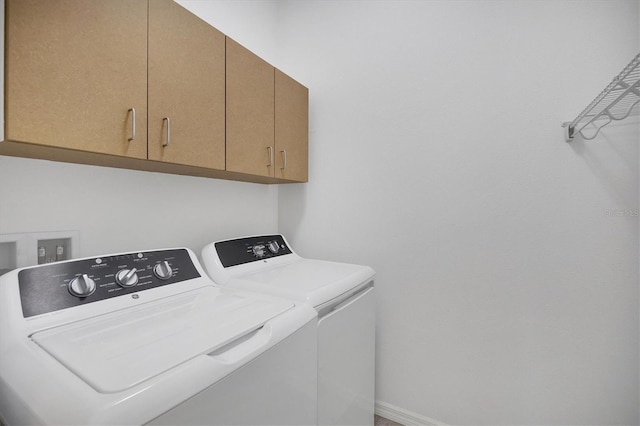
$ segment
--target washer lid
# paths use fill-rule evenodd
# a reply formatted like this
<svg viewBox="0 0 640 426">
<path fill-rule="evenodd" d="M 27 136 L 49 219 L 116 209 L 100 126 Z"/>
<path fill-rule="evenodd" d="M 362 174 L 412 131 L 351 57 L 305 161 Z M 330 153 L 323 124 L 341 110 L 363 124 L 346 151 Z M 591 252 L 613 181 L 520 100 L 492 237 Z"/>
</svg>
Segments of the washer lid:
<svg viewBox="0 0 640 426">
<path fill-rule="evenodd" d="M 289 299 L 307 301 L 312 307 L 317 307 L 340 296 L 356 287 L 373 279 L 375 273 L 373 269 L 367 266 L 310 259 L 301 259 L 296 261 L 244 275 L 240 275 L 235 279 L 230 280 L 227 286 L 241 288 L 284 297 Z"/>
<path fill-rule="evenodd" d="M 262 298 L 210 286 L 190 291 L 155 302 L 34 333 L 30 338 L 70 370 L 98 391 L 105 393 L 122 391 L 160 374 L 199 355 L 209 353 L 244 335 L 263 326 L 266 322 L 290 309 L 294 306 L 290 301 Z"/>
</svg>

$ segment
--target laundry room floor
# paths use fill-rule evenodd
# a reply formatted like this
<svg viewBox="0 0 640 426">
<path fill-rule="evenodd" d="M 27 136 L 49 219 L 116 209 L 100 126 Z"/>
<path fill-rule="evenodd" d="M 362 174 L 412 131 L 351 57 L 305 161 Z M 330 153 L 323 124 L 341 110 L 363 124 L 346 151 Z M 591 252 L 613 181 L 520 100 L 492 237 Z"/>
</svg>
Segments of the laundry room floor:
<svg viewBox="0 0 640 426">
<path fill-rule="evenodd" d="M 392 421 L 377 415 L 375 415 L 374 425 L 377 426 L 404 426 L 399 423 Z"/>
</svg>

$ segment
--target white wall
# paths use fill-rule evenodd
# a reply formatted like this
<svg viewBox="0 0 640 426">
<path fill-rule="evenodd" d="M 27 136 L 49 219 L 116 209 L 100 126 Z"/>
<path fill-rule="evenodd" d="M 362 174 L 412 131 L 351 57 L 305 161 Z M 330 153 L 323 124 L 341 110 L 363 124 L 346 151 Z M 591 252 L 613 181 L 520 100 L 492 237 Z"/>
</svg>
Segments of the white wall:
<svg viewBox="0 0 640 426">
<path fill-rule="evenodd" d="M 198 254 L 202 247 L 213 240 L 251 233 L 275 232 L 277 228 L 277 189 L 273 186 L 88 166 L 0 156 L 0 233 L 73 230 L 80 231 L 81 256 L 145 249 L 180 246 L 192 248 Z"/>
<path fill-rule="evenodd" d="M 277 8 L 278 0 L 173 0 L 202 19 L 273 65 L 277 65 L 276 27 L 278 22 Z"/>
<path fill-rule="evenodd" d="M 237 182 L 41 161 L 0 156 L 0 234 L 11 233 L 74 230 L 80 231 L 81 256 L 151 248 L 186 246 L 199 253 L 202 247 L 213 240 L 249 234 L 272 233 L 277 231 L 277 186 Z M 242 35 L 236 40 L 249 43 L 264 57 L 274 57 L 275 37 L 274 20 L 269 18 L 276 8 L 267 2 L 257 4 L 252 9 L 247 2 L 239 2 L 233 7 L 225 1 L 204 2 L 184 1 L 198 7 L 204 18 L 213 15 L 230 30 L 234 25 L 243 27 Z M 264 17 L 258 23 L 257 14 L 250 18 L 246 12 L 251 9 Z"/>
<path fill-rule="evenodd" d="M 377 399 L 406 410 L 453 424 L 638 424 L 638 218 L 615 213 L 638 208 L 638 123 L 627 121 L 607 128 L 597 142 L 564 144 L 560 122 L 572 119 L 638 51 L 638 1 L 274 1 L 178 1 L 311 88 L 310 184 L 277 187 L 0 157 L 0 233 L 80 229 L 84 255 L 149 246 L 186 245 L 198 251 L 207 241 L 248 233 L 283 231 L 301 255 L 370 264 L 378 271 L 378 352 Z M 159 190 L 167 190 L 179 201 L 166 206 L 154 199 Z M 127 209 L 117 207 L 117 198 L 136 199 Z"/>
<path fill-rule="evenodd" d="M 377 399 L 405 410 L 451 424 L 638 424 L 638 121 L 626 121 L 606 128 L 597 141 L 565 143 L 560 122 L 572 120 L 638 52 L 638 1 L 306 1 L 281 2 L 279 13 L 279 62 L 310 88 L 310 183 L 279 188 L 279 228 L 303 256 L 370 264 L 377 270 L 378 308 Z"/>
</svg>

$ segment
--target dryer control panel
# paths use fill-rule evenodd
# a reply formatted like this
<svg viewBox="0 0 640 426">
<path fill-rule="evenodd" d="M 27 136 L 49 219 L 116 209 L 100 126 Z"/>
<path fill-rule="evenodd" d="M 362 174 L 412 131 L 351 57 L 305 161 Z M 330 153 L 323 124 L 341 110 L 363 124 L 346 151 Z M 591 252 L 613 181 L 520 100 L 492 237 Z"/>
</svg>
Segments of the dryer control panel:
<svg viewBox="0 0 640 426">
<path fill-rule="evenodd" d="M 149 289 L 200 277 L 187 250 L 183 249 L 128 253 L 55 263 L 21 270 L 18 274 L 19 288 L 23 314 L 25 318 L 127 294 L 135 293 Z"/>
<path fill-rule="evenodd" d="M 259 236 L 223 241 L 215 243 L 215 249 L 224 268 L 284 255 L 292 253 L 281 235 L 269 235 L 267 236 Z"/>
</svg>

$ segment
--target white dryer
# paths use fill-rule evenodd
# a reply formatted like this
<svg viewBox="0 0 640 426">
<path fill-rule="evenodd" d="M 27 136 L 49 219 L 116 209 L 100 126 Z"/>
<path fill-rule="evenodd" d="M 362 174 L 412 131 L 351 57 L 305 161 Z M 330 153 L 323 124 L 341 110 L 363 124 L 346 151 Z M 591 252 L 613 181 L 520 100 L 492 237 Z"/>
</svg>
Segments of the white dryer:
<svg viewBox="0 0 640 426">
<path fill-rule="evenodd" d="M 190 250 L 179 248 L 108 255 L 19 269 L 0 276 L 0 421 L 6 425 L 21 424 L 202 424 L 252 425 L 261 424 L 316 424 L 316 369 L 316 311 L 307 306 L 282 299 L 214 286 Z"/>
<path fill-rule="evenodd" d="M 375 349 L 375 326 L 374 271 L 371 267 L 302 258 L 294 252 L 282 235 L 268 235 L 241 238 L 211 243 L 202 250 L 202 262 L 211 278 L 219 285 L 258 292 L 306 302 L 318 311 L 318 425 L 374 425 Z"/>
</svg>

